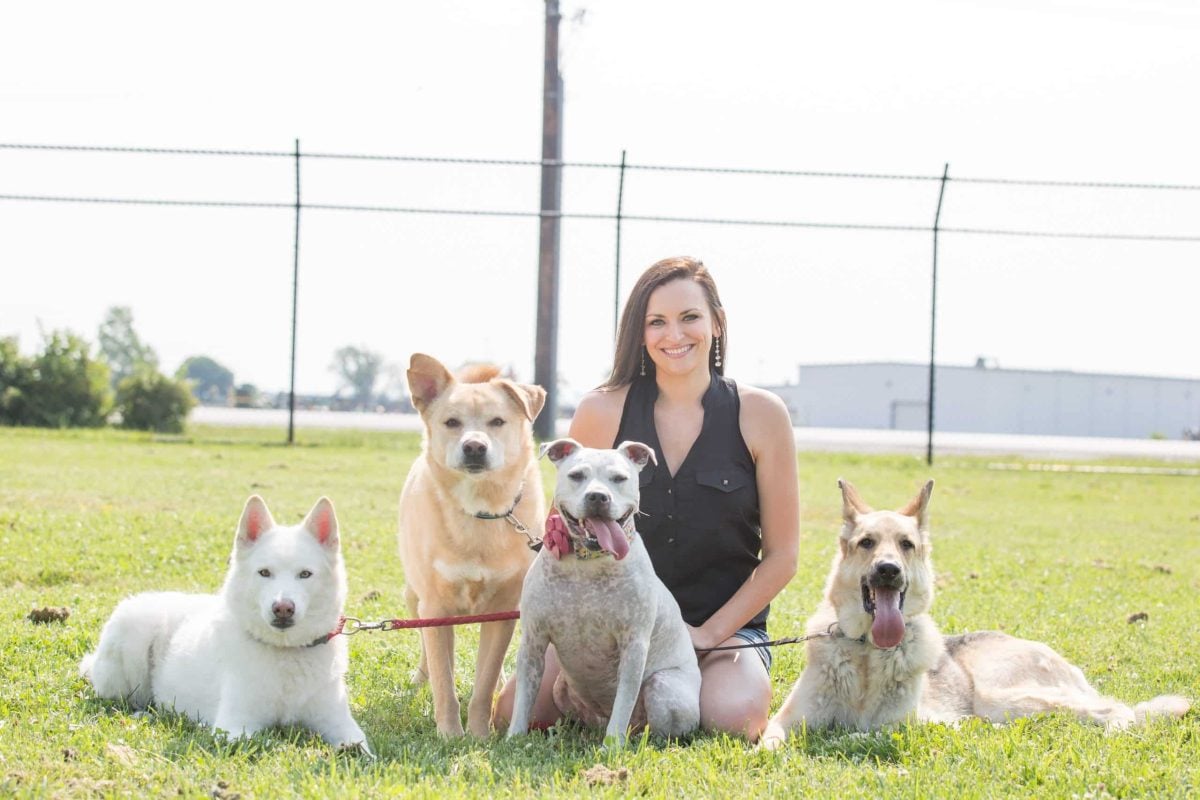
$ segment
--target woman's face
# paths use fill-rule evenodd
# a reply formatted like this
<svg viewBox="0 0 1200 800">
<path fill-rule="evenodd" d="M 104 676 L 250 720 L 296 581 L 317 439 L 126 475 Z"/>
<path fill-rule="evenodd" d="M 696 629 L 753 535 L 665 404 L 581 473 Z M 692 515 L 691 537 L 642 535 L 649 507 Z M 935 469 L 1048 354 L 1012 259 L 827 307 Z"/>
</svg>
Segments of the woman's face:
<svg viewBox="0 0 1200 800">
<path fill-rule="evenodd" d="M 649 295 L 644 325 L 644 341 L 650 358 L 660 372 L 677 375 L 685 374 L 697 369 L 708 370 L 708 361 L 713 337 L 719 333 L 703 288 L 694 281 L 683 278 L 662 284 Z"/>
</svg>

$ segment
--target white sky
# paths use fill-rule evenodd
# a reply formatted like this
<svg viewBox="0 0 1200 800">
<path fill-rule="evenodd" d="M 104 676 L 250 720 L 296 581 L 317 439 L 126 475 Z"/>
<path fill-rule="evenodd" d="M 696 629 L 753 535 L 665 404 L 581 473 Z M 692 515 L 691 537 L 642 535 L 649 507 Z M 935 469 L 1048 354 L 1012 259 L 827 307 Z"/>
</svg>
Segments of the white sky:
<svg viewBox="0 0 1200 800">
<path fill-rule="evenodd" d="M 1200 7 L 1189 0 L 722 3 L 718 2 L 564 1 L 565 159 L 664 164 L 937 175 L 946 161 L 953 176 L 1200 184 Z M 0 142 L 287 150 L 298 137 L 305 151 L 528 159 L 540 157 L 543 5 L 535 0 L 430 3 L 25 3 L 0 6 Z M 108 306 L 131 305 L 137 329 L 171 371 L 188 355 L 208 354 L 267 391 L 287 388 L 294 222 L 289 210 L 155 208 L 0 201 L 0 335 L 18 335 L 26 352 L 39 345 L 38 327 L 68 327 L 92 339 Z M 302 220 L 298 391 L 333 391 L 332 353 L 343 344 L 367 346 L 402 366 L 413 351 L 431 352 L 453 366 L 467 359 L 494 359 L 532 380 L 537 248 L 537 221 L 311 210 Z M 984 354 L 1004 366 L 1197 376 L 1200 243 L 1073 241 L 943 234 L 940 262 L 938 360 L 962 365 Z M 717 278 L 731 321 L 730 375 L 759 384 L 793 381 L 798 362 L 928 359 L 931 234 L 626 222 L 623 233 L 623 292 L 642 268 L 663 256 L 686 253 L 703 258 Z M 626 214 L 931 225 L 938 184 L 629 172 L 624 186 Z M 0 151 L 0 193 L 291 202 L 291 161 Z M 1015 188 L 950 182 L 941 224 L 956 227 L 1200 235 L 1200 192 Z M 305 202 L 537 210 L 537 169 L 312 160 L 302 167 Z M 559 368 L 569 396 L 602 380 L 612 352 L 614 222 L 564 222 Z M 616 172 L 578 169 L 565 175 L 565 210 L 611 213 L 616 206 Z"/>
</svg>

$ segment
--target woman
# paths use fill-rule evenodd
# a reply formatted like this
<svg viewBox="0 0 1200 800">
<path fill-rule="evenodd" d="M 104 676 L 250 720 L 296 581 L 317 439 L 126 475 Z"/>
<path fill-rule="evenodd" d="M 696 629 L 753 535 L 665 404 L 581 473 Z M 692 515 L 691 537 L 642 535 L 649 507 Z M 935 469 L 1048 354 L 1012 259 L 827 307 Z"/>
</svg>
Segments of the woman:
<svg viewBox="0 0 1200 800">
<path fill-rule="evenodd" d="M 636 525 L 658 574 L 679 603 L 698 655 L 702 674 L 701 725 L 707 730 L 739 734 L 754 742 L 767 723 L 771 696 L 769 648 L 706 652 L 709 648 L 765 641 L 768 605 L 796 571 L 799 520 L 796 455 L 789 414 L 778 396 L 723 378 L 728 339 L 725 315 L 714 282 L 701 261 L 677 256 L 653 264 L 635 284 L 622 316 L 612 374 L 604 384 L 582 398 L 572 421 L 569 435 L 587 447 L 610 448 L 627 439 L 653 446 L 660 460 L 641 471 L 641 512 Z M 561 716 L 550 693 L 560 667 L 551 647 L 533 719 L 546 726 Z M 496 718 L 509 719 L 515 688 L 510 681 L 497 701 Z M 555 520 L 549 520 L 547 541 L 553 549 Z"/>
</svg>

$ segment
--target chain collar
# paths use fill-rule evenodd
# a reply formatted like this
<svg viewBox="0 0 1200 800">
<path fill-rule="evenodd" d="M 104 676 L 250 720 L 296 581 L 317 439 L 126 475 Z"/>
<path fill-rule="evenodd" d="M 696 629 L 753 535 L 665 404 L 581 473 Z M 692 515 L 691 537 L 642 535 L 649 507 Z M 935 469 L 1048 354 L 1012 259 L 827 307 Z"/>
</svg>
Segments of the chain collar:
<svg viewBox="0 0 1200 800">
<path fill-rule="evenodd" d="M 542 546 L 542 541 L 535 538 L 529 528 L 520 521 L 515 515 L 515 510 L 523 498 L 524 483 L 522 483 L 518 490 L 516 497 L 508 510 L 499 514 L 495 514 L 484 511 L 475 512 L 473 516 L 478 519 L 485 520 L 503 520 L 513 527 L 515 532 L 526 537 L 530 549 L 535 552 L 539 551 Z"/>
</svg>

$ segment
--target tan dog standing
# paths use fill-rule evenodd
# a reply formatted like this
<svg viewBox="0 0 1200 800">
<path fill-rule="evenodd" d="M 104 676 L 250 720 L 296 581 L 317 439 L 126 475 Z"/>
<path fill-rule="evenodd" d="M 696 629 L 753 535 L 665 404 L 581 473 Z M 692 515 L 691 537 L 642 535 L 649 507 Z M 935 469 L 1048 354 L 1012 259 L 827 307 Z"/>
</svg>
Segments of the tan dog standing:
<svg viewBox="0 0 1200 800">
<path fill-rule="evenodd" d="M 524 577 L 534 556 L 529 539 L 542 539 L 546 509 L 530 425 L 545 404 L 544 389 L 499 378 L 497 367 L 475 367 L 456 379 L 439 361 L 425 354 L 413 354 L 407 374 L 412 399 L 425 424 L 424 448 L 410 470 L 400 499 L 399 544 L 406 580 L 406 601 L 412 616 L 426 618 L 510 611 L 518 608 Z M 454 627 L 422 628 L 422 657 L 415 679 L 430 681 L 437 729 L 444 737 L 464 734 L 454 680 Z M 467 730 L 479 738 L 489 735 L 492 703 L 515 621 L 484 623 L 481 627 L 474 686 L 468 707 Z M 512 524 L 517 521 L 528 527 L 528 536 Z"/>
<path fill-rule="evenodd" d="M 1065 710 L 1114 730 L 1158 716 L 1183 716 L 1191 705 L 1185 697 L 1163 696 L 1132 706 L 1102 695 L 1090 685 L 1081 671 L 1048 646 L 991 630 L 943 637 L 928 613 L 933 600 L 934 582 L 927 508 L 934 482 L 928 481 L 918 495 L 899 511 L 874 511 L 849 482 L 841 481 L 844 523 L 821 606 L 807 623 L 807 665 L 796 685 L 764 732 L 761 747 L 778 748 L 792 728 L 838 726 L 869 730 L 910 720 L 952 722 L 973 715 L 997 723 L 1042 712 Z"/>
</svg>

